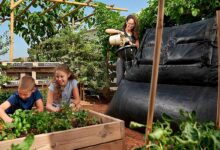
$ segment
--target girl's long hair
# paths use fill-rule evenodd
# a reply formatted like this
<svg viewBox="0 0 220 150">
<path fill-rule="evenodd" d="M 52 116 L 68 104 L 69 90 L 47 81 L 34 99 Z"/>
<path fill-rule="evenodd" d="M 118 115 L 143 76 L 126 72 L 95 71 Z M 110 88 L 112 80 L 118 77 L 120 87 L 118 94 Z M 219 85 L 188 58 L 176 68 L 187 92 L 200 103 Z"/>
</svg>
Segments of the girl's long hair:
<svg viewBox="0 0 220 150">
<path fill-rule="evenodd" d="M 55 86 L 54 87 L 54 93 L 53 97 L 54 95 L 54 100 L 60 101 L 62 96 L 62 91 L 61 86 L 57 83 L 55 75 L 56 71 L 62 71 L 66 73 L 66 74 L 70 74 L 69 78 L 67 79 L 70 80 L 76 79 L 75 75 L 73 73 L 69 68 L 68 66 L 64 64 L 61 64 L 57 66 L 54 71 L 54 76 L 52 82 L 52 84 L 53 82 Z"/>
<path fill-rule="evenodd" d="M 135 40 L 138 40 L 138 32 L 139 28 L 138 25 L 139 27 L 137 17 L 133 15 L 128 15 L 126 19 L 126 21 L 123 26 L 123 30 L 125 31 L 127 24 L 127 23 L 129 19 L 133 19 L 135 24 L 133 29 L 132 30 L 132 34 L 135 38 Z"/>
</svg>

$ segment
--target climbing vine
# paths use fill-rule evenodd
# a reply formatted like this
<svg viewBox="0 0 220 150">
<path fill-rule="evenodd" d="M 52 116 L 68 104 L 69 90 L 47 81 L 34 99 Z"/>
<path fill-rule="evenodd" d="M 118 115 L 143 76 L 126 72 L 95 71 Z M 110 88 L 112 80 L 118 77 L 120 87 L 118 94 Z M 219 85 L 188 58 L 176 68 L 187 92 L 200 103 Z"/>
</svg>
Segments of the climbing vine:
<svg viewBox="0 0 220 150">
<path fill-rule="evenodd" d="M 164 14 L 165 12 L 164 21 L 164 25 L 167 26 L 179 25 L 180 24 L 189 23 L 212 17 L 214 17 L 216 12 L 216 7 L 220 7 L 220 3 L 219 0 L 209 0 L 211 1 L 203 0 L 166 0 L 165 3 Z M 145 29 L 148 28 L 156 27 L 157 10 L 158 6 L 158 1 L 156 0 L 149 0 L 148 3 L 148 7 L 147 7 L 141 11 L 138 17 L 139 19 L 141 37 L 143 34 Z"/>
</svg>

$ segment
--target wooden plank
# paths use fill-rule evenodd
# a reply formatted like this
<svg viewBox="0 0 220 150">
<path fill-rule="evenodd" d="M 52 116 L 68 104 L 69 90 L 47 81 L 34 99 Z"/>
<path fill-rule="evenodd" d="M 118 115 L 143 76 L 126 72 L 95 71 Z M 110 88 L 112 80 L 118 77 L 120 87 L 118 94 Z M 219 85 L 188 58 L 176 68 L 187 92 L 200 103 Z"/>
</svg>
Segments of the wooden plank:
<svg viewBox="0 0 220 150">
<path fill-rule="evenodd" d="M 81 22 L 81 21 L 90 17 L 94 15 L 94 13 L 90 14 L 89 15 L 84 17 L 77 20 L 75 21 L 77 22 Z"/>
<path fill-rule="evenodd" d="M 42 12 L 40 15 L 43 15 L 51 10 L 55 8 L 60 4 L 58 3 L 53 4 L 51 7 L 50 7 Z"/>
<path fill-rule="evenodd" d="M 15 20 L 19 20 L 19 19 L 23 13 L 24 14 L 36 1 L 37 0 L 32 0 L 30 4 L 18 15 L 15 17 Z"/>
<path fill-rule="evenodd" d="M 81 148 L 77 150 L 115 150 L 116 147 L 117 149 L 118 150 L 123 150 L 125 147 L 124 140 L 119 140 L 115 141 L 107 143 L 97 145 L 88 147 L 86 148 Z"/>
<path fill-rule="evenodd" d="M 35 71 L 41 73 L 53 73 L 54 72 L 54 68 L 42 68 L 44 69 L 40 68 L 35 68 L 27 69 L 21 68 L 17 68 L 15 69 L 8 69 L 4 71 L 7 73 L 25 73 L 29 72 L 32 73 L 30 72 Z"/>
<path fill-rule="evenodd" d="M 88 111 L 92 114 L 91 115 L 101 119 L 104 123 L 115 122 L 116 121 L 122 123 L 122 127 L 124 122 L 122 120 L 109 116 L 108 116 L 104 114 L 100 113 L 90 110 Z"/>
<path fill-rule="evenodd" d="M 80 8 L 84 7 L 86 6 L 80 5 L 78 7 L 68 13 L 64 14 L 63 16 L 58 19 L 58 21 L 59 21 L 68 16 L 78 11 Z M 89 3 L 93 0 L 89 0 L 85 3 L 88 5 L 89 5 Z M 85 19 L 84 17 L 83 19 Z M 77 22 L 77 21 L 76 20 L 76 22 Z"/>
<path fill-rule="evenodd" d="M 45 149 L 45 150 L 52 149 L 58 149 L 56 150 L 62 149 L 69 150 L 82 148 L 92 146 L 96 147 L 96 145 L 113 142 L 119 140 L 119 142 L 116 142 L 115 146 L 121 145 L 124 138 L 124 122 L 118 119 L 113 118 L 103 114 L 92 111 L 88 111 L 92 114 L 90 115 L 94 115 L 98 118 L 96 119 L 100 119 L 104 122 L 101 124 L 78 128 L 62 131 L 54 132 L 46 134 L 35 135 L 35 139 L 31 149 L 38 149 L 36 150 Z M 17 144 L 23 141 L 25 139 L 23 138 L 19 138 L 14 140 L 9 140 L 0 142 L 0 149 L 9 149 L 12 143 Z M 114 146 L 114 144 L 110 144 L 110 148 Z M 117 147 L 113 148 L 117 150 Z M 112 120 L 112 122 L 108 121 Z"/>
<path fill-rule="evenodd" d="M 12 10 L 16 8 L 19 4 L 23 2 L 23 0 L 20 0 L 16 2 L 12 5 L 11 10 L 12 8 Z"/>
<path fill-rule="evenodd" d="M 58 0 L 47 0 L 51 2 L 55 2 L 62 3 L 72 5 L 79 5 L 92 7 L 96 7 L 99 5 L 91 4 L 84 3 L 72 1 Z M 110 6 L 106 6 L 106 8 L 113 10 L 126 11 L 128 10 L 125 8 L 119 8 Z"/>
<path fill-rule="evenodd" d="M 8 65 L 12 67 L 55 67 L 59 65 L 60 64 L 62 63 L 58 62 L 0 62 L 1 65 L 6 66 Z"/>
</svg>

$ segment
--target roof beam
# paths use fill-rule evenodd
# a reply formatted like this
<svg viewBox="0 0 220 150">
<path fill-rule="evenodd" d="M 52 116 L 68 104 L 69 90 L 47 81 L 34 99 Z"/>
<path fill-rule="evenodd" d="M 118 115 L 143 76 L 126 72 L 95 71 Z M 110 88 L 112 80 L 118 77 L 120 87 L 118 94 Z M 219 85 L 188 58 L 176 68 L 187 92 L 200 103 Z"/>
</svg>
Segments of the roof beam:
<svg viewBox="0 0 220 150">
<path fill-rule="evenodd" d="M 40 15 L 43 15 L 48 12 L 52 9 L 56 8 L 59 4 L 60 3 L 56 3 L 50 7 L 42 12 Z"/>
<path fill-rule="evenodd" d="M 61 20 L 67 16 L 68 16 L 74 13 L 80 9 L 80 8 L 85 7 L 83 5 L 79 5 L 77 8 L 66 14 L 58 19 L 59 20 Z M 85 3 L 88 4 L 93 0 L 89 0 Z"/>
<path fill-rule="evenodd" d="M 16 2 L 12 5 L 11 10 L 12 8 L 12 10 L 18 6 L 19 4 L 23 2 L 23 0 L 20 0 Z"/>
<path fill-rule="evenodd" d="M 54 2 L 61 3 L 73 5 L 79 5 L 92 7 L 96 7 L 99 5 L 91 4 L 84 3 L 78 2 L 72 2 L 64 0 L 49 0 L 47 1 Z M 116 10 L 123 11 L 127 11 L 127 9 L 125 8 L 120 8 L 108 6 L 106 6 L 107 9 Z"/>
<path fill-rule="evenodd" d="M 23 14 L 34 4 L 37 0 L 32 0 L 30 4 L 19 14 L 15 17 L 15 20 L 18 20 L 21 16 Z"/>
<path fill-rule="evenodd" d="M 89 15 L 79 19 L 74 22 L 81 22 L 81 21 L 94 15 L 94 13 L 93 13 Z"/>
</svg>

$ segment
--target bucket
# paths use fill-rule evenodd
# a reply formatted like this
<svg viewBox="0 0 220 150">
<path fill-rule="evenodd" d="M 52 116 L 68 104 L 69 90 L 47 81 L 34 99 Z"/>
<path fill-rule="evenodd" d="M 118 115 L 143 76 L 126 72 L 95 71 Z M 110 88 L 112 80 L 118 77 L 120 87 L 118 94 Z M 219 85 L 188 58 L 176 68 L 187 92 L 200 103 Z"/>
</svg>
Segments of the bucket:
<svg viewBox="0 0 220 150">
<path fill-rule="evenodd" d="M 118 34 L 114 35 L 113 35 L 109 37 L 109 41 L 110 45 L 115 45 L 124 46 L 124 44 L 129 40 L 127 39 L 126 39 L 124 35 Z"/>
<path fill-rule="evenodd" d="M 117 35 L 113 35 L 109 37 L 109 43 L 112 45 L 122 45 L 123 43 L 122 39 L 120 34 L 115 34 Z"/>
</svg>

